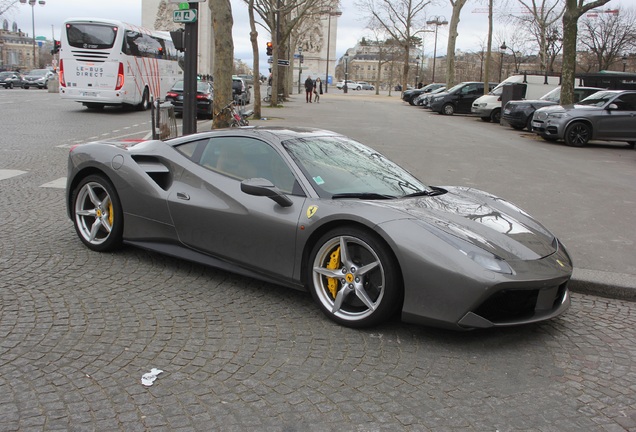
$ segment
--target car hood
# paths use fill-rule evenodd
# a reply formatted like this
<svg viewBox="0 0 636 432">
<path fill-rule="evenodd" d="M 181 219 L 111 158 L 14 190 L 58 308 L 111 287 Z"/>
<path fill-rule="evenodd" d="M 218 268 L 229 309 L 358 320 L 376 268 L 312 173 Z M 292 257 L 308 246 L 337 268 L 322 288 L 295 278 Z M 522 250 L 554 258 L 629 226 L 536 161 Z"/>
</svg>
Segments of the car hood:
<svg viewBox="0 0 636 432">
<path fill-rule="evenodd" d="M 506 260 L 536 260 L 556 252 L 556 238 L 544 227 L 532 217 L 514 205 L 502 199 L 475 189 L 459 187 L 444 187 L 449 192 L 438 196 L 388 201 L 382 203 L 421 221 L 426 229 L 437 235 L 441 232 L 463 239 Z"/>
<path fill-rule="evenodd" d="M 574 104 L 568 105 L 554 105 L 541 108 L 541 112 L 546 113 L 562 112 L 581 111 L 586 112 L 598 110 L 603 110 L 603 108 L 595 106 L 584 105 Z"/>
</svg>

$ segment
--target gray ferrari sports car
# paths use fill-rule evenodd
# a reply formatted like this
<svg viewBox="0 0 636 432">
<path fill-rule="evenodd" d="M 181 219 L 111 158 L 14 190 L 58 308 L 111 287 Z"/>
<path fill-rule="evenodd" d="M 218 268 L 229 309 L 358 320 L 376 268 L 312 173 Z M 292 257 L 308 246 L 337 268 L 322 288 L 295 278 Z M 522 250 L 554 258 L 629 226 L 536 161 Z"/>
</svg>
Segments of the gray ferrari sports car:
<svg viewBox="0 0 636 432">
<path fill-rule="evenodd" d="M 508 201 L 472 188 L 428 186 L 374 150 L 335 132 L 304 128 L 250 127 L 201 133 L 165 141 L 87 143 L 71 149 L 68 162 L 67 208 L 81 242 L 94 251 L 114 250 L 124 243 L 310 292 L 326 316 L 348 327 L 374 326 L 400 311 L 403 321 L 460 329 L 515 325 L 546 320 L 565 312 L 570 303 L 567 285 L 572 273 L 571 259 L 559 240 L 531 216 Z"/>
</svg>

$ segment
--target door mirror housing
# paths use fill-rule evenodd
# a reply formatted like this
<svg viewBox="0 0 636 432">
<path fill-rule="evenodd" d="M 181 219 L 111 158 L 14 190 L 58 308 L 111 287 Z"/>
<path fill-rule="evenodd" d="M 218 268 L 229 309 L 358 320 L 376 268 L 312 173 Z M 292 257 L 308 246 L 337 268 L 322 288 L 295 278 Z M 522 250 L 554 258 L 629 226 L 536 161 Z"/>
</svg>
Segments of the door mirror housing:
<svg viewBox="0 0 636 432">
<path fill-rule="evenodd" d="M 261 178 L 250 178 L 252 179 L 247 179 L 241 182 L 241 191 L 249 195 L 258 196 L 262 196 L 270 198 L 282 207 L 290 207 L 294 203 L 285 194 L 272 183 L 269 180 Z"/>
</svg>

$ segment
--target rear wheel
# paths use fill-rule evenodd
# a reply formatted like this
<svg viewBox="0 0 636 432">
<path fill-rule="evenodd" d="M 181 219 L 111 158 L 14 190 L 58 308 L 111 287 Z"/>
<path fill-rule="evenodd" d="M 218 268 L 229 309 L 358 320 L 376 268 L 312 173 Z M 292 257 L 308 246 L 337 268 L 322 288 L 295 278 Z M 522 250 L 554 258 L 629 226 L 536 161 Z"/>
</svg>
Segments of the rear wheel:
<svg viewBox="0 0 636 432">
<path fill-rule="evenodd" d="M 147 111 L 150 105 L 149 96 L 149 91 L 147 87 L 144 90 L 142 97 L 142 101 L 140 103 L 136 108 L 140 111 Z"/>
<path fill-rule="evenodd" d="M 572 146 L 580 147 L 586 145 L 589 141 L 591 137 L 592 133 L 591 127 L 585 123 L 579 122 L 575 122 L 567 127 L 564 137 L 567 145 Z"/>
<path fill-rule="evenodd" d="M 335 322 L 351 327 L 365 327 L 378 324 L 386 320 L 396 312 L 402 298 L 402 283 L 398 267 L 390 250 L 374 235 L 355 227 L 339 227 L 323 235 L 313 248 L 309 260 L 308 283 L 312 296 L 326 315 Z"/>
<path fill-rule="evenodd" d="M 83 179 L 74 190 L 72 197 L 73 222 L 77 233 L 81 241 L 90 249 L 96 251 L 104 251 L 113 250 L 121 246 L 123 233 L 123 213 L 118 196 L 110 181 L 101 175 L 90 175 Z"/>
<path fill-rule="evenodd" d="M 491 118 L 489 117 L 480 117 L 482 121 L 486 122 L 490 122 L 491 120 Z"/>
</svg>

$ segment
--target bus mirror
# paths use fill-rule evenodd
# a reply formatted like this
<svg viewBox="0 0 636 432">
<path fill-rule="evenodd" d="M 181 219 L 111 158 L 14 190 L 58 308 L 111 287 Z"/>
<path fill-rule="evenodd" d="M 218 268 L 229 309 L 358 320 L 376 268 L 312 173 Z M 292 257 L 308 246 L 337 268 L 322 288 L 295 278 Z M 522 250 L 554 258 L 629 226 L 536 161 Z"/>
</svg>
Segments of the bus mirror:
<svg viewBox="0 0 636 432">
<path fill-rule="evenodd" d="M 183 52 L 184 52 L 185 49 L 184 30 L 182 29 L 175 31 L 170 31 L 170 34 L 171 38 L 176 50 Z"/>
</svg>

